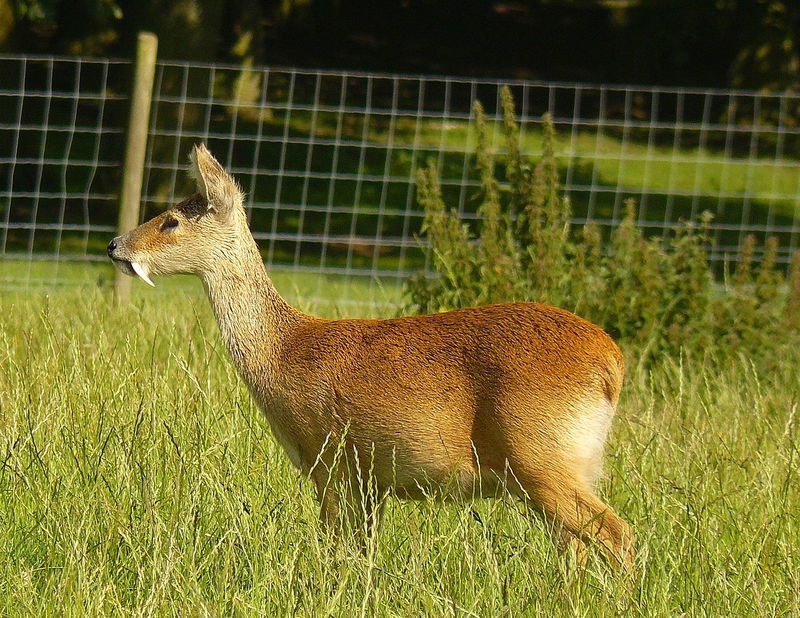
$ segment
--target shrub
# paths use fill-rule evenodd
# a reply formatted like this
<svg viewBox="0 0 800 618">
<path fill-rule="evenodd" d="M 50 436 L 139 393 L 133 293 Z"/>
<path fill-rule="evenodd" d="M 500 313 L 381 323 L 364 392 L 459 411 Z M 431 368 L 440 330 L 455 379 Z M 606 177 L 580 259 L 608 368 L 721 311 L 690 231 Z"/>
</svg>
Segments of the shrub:
<svg viewBox="0 0 800 618">
<path fill-rule="evenodd" d="M 717 341 L 751 355 L 768 348 L 778 329 L 796 331 L 800 323 L 800 258 L 794 257 L 788 301 L 783 303 L 784 278 L 776 266 L 777 240 L 768 239 L 760 267 L 754 268 L 755 237 L 750 236 L 744 241 L 734 277 L 720 285 L 714 282 L 706 255 L 707 229 L 712 216 L 705 212 L 697 222 L 680 222 L 662 238 L 647 238 L 637 223 L 636 204 L 628 200 L 622 221 L 604 237 L 596 222 L 573 228 L 569 201 L 561 189 L 554 146 L 555 133 L 550 116 L 543 116 L 543 155 L 534 166 L 523 158 L 510 90 L 502 90 L 504 151 L 497 162 L 489 146 L 490 127 L 480 102 L 473 107 L 478 138 L 474 160 L 480 174 L 478 221 L 472 228 L 443 199 L 434 162 L 418 173 L 418 199 L 425 212 L 422 233 L 428 241 L 424 248 L 434 276 L 419 273 L 408 280 L 405 293 L 411 308 L 421 312 L 434 312 L 475 305 L 516 300 L 530 300 L 563 306 L 601 325 L 646 361 L 654 354 L 701 353 Z"/>
<path fill-rule="evenodd" d="M 794 252 L 789 273 L 789 289 L 788 298 L 785 311 L 785 321 L 788 328 L 800 330 L 800 251 Z"/>
</svg>

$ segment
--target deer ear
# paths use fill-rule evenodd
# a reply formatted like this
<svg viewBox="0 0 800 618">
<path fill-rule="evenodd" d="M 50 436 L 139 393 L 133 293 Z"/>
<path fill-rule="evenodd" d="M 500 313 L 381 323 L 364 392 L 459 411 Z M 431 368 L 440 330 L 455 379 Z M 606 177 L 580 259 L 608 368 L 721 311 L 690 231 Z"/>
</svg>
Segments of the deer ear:
<svg viewBox="0 0 800 618">
<path fill-rule="evenodd" d="M 203 144 L 195 146 L 190 156 L 191 165 L 190 174 L 195 181 L 199 192 L 205 197 L 209 204 L 209 211 L 213 212 L 222 218 L 226 218 L 238 209 L 243 209 L 243 195 L 236 182 L 222 167 Z"/>
</svg>

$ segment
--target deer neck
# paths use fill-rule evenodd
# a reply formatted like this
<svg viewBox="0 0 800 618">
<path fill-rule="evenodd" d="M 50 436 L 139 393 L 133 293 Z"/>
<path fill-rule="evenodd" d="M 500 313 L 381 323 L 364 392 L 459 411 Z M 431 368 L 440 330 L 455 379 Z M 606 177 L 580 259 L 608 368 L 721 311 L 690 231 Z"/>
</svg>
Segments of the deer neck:
<svg viewBox="0 0 800 618">
<path fill-rule="evenodd" d="M 242 246 L 212 271 L 200 275 L 220 329 L 220 333 L 234 363 L 242 376 L 251 388 L 261 391 L 275 378 L 275 363 L 284 340 L 295 326 L 306 317 L 283 300 L 275 288 L 267 273 L 254 240 L 247 234 L 249 242 L 243 242 Z"/>
</svg>

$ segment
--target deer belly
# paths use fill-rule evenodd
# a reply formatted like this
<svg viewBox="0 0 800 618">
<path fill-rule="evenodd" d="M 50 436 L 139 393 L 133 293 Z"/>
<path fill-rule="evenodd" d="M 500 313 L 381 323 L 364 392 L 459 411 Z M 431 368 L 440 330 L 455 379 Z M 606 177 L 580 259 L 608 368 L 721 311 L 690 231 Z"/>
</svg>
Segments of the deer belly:
<svg viewBox="0 0 800 618">
<path fill-rule="evenodd" d="M 460 444 L 451 440 L 446 440 L 435 433 L 427 436 L 362 436 L 355 435 L 348 442 L 356 447 L 362 473 L 373 476 L 379 487 L 394 490 L 397 494 L 412 498 L 424 498 L 441 494 L 474 494 L 479 482 L 479 473 L 472 450 L 467 442 Z"/>
</svg>

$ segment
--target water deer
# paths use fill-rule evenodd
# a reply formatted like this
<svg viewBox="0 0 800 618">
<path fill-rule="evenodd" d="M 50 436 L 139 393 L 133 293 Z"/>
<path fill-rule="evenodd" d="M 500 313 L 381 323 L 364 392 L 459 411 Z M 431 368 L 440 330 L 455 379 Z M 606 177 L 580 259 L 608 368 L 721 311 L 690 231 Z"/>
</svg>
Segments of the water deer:
<svg viewBox="0 0 800 618">
<path fill-rule="evenodd" d="M 391 319 L 320 319 L 293 308 L 276 292 L 248 226 L 240 187 L 202 144 L 192 151 L 190 172 L 197 184 L 197 193 L 108 244 L 108 254 L 119 269 L 152 285 L 151 276 L 191 272 L 201 278 L 230 356 L 292 463 L 313 480 L 321 505 L 321 520 L 339 534 L 345 525 L 372 535 L 386 492 L 403 497 L 518 495 L 547 519 L 559 545 L 571 547 L 585 560 L 587 546 L 594 546 L 615 567 L 629 567 L 633 559 L 633 534 L 628 524 L 595 495 L 594 488 L 623 379 L 623 357 L 612 339 L 600 328 L 567 311 L 543 304 L 520 302 Z"/>
</svg>

